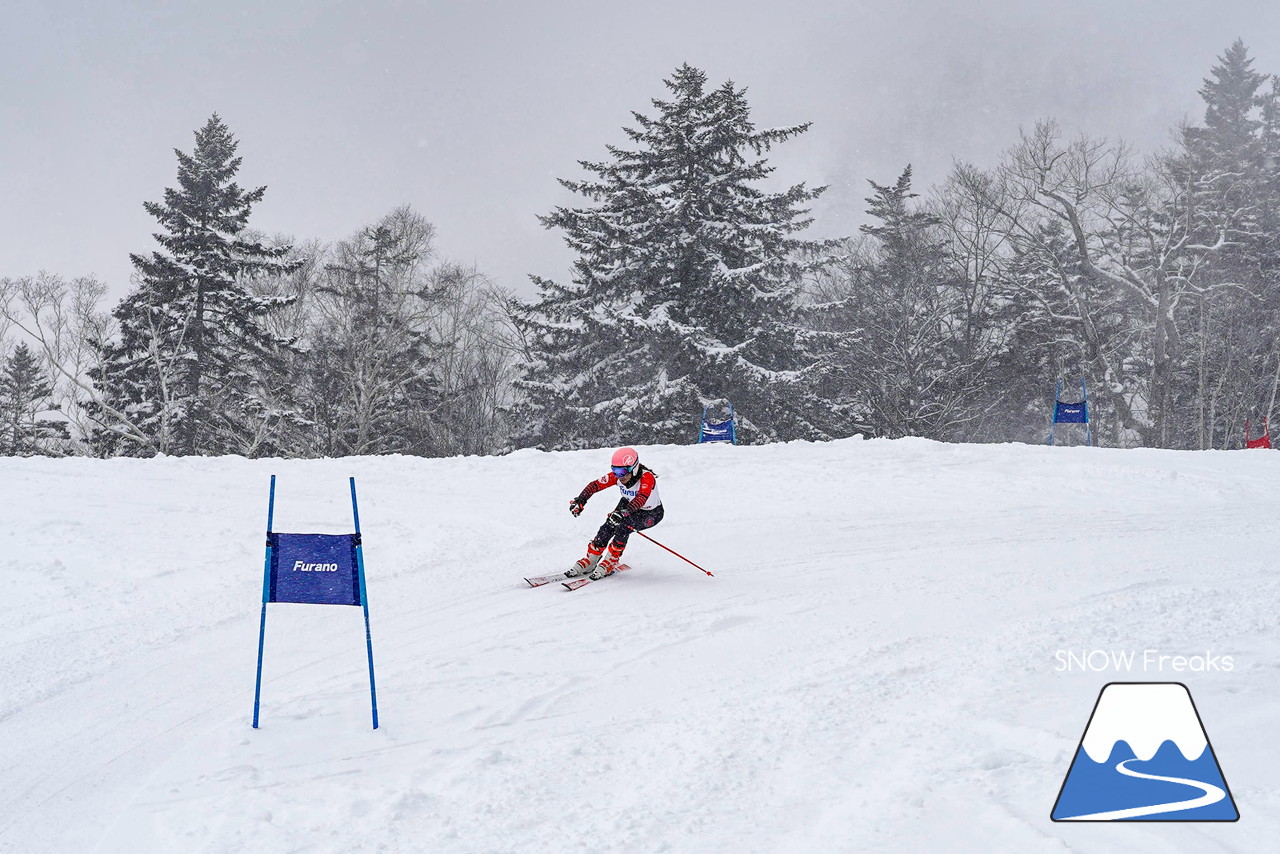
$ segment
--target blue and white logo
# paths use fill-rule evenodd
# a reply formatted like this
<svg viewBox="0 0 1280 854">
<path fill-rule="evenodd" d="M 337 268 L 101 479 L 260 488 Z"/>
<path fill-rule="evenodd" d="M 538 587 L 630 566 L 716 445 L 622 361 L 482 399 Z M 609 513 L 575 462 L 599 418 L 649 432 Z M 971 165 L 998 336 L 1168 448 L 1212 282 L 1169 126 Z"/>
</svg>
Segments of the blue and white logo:
<svg viewBox="0 0 1280 854">
<path fill-rule="evenodd" d="M 1174 821 L 1237 821 L 1239 814 L 1188 689 L 1181 683 L 1110 683 L 1103 687 L 1050 816 L 1055 821 L 1101 821 L 1124 820 Z"/>
</svg>

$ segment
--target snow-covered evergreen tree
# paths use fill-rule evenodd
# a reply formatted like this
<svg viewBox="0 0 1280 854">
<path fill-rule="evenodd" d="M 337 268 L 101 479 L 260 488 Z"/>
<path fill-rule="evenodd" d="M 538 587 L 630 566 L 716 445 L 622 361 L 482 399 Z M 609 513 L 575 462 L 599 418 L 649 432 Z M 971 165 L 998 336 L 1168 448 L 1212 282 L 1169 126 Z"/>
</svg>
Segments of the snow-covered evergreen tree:
<svg viewBox="0 0 1280 854">
<path fill-rule="evenodd" d="M 1280 306 L 1271 283 L 1274 258 L 1280 257 L 1279 172 L 1274 92 L 1261 91 L 1268 76 L 1255 71 L 1244 42 L 1237 40 L 1219 58 L 1199 92 L 1205 103 L 1204 125 L 1183 128 L 1183 148 L 1168 162 L 1186 188 L 1186 214 L 1198 243 L 1217 247 L 1199 271 L 1196 283 L 1203 293 L 1187 313 L 1188 344 L 1177 390 L 1186 402 L 1181 447 L 1221 447 L 1236 444 L 1245 417 L 1261 420 L 1275 399 L 1275 376 L 1269 364 L 1280 358 L 1275 342 Z"/>
<path fill-rule="evenodd" d="M 42 417 L 57 412 L 59 408 L 53 401 L 54 388 L 48 373 L 42 369 L 26 343 L 19 343 L 0 369 L 0 456 L 28 456 L 61 454 L 61 446 L 69 439 L 66 422 Z"/>
<path fill-rule="evenodd" d="M 1199 92 L 1206 105 L 1203 127 L 1192 126 L 1183 129 L 1183 142 L 1188 154 L 1198 161 L 1200 176 L 1210 173 L 1235 174 L 1237 178 L 1243 178 L 1242 171 L 1260 166 L 1262 154 L 1262 143 L 1257 134 L 1263 123 L 1258 114 L 1260 88 L 1267 80 L 1267 75 L 1256 71 L 1243 41 L 1238 39 L 1219 58 Z"/>
<path fill-rule="evenodd" d="M 594 178 L 560 182 L 592 204 L 577 208 L 560 207 L 540 220 L 548 228 L 558 228 L 578 256 L 568 285 L 533 276 L 541 292 L 536 304 L 516 307 L 517 320 L 534 356 L 520 385 L 526 400 L 516 414 L 517 444 L 566 449 L 622 442 L 690 442 L 703 407 L 732 403 L 739 416 L 739 436 L 748 443 L 819 436 L 822 405 L 814 395 L 811 382 L 815 359 L 806 355 L 805 336 L 797 314 L 798 287 L 807 265 L 799 257 L 816 246 L 795 236 L 810 223 L 805 206 L 823 191 L 799 184 L 777 193 L 758 186 L 773 170 L 764 155 L 775 145 L 806 131 L 808 124 L 759 131 L 752 122 L 745 92 L 730 82 L 708 89 L 706 73 L 685 63 L 665 82 L 670 99 L 652 101 L 656 115 L 633 114 L 636 127 L 624 129 L 633 147 L 608 147 L 608 160 L 580 163 Z"/>
<path fill-rule="evenodd" d="M 119 341 L 104 343 L 104 367 L 93 377 L 113 409 L 127 414 L 134 426 L 152 441 L 148 447 L 124 444 L 110 417 L 99 412 L 103 427 L 96 439 L 104 450 L 128 453 L 211 454 L 246 451 L 247 436 L 260 454 L 273 451 L 259 442 L 261 422 L 290 417 L 286 406 L 263 399 L 260 377 L 278 369 L 278 351 L 290 343 L 267 332 L 262 319 L 278 302 L 251 296 L 245 284 L 249 277 L 277 275 L 288 271 L 287 246 L 268 247 L 243 237 L 252 208 L 263 198 L 265 187 L 245 191 L 234 180 L 243 159 L 235 155 L 238 143 L 216 113 L 195 135 L 195 147 L 190 155 L 178 150 L 178 187 L 166 189 L 163 202 L 148 202 L 143 205 L 162 227 L 154 236 L 162 248 L 147 255 L 130 255 L 136 270 L 136 287 L 113 311 L 119 325 Z"/>
</svg>

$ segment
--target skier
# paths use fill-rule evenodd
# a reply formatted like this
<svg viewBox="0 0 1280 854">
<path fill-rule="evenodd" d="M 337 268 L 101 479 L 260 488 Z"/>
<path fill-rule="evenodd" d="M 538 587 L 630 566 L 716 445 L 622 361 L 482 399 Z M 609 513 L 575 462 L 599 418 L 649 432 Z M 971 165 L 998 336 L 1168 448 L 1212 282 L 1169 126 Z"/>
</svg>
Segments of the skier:
<svg viewBox="0 0 1280 854">
<path fill-rule="evenodd" d="M 633 448 L 623 447 L 614 452 L 609 473 L 589 483 L 570 503 L 570 511 L 574 517 L 579 516 L 590 496 L 616 483 L 621 493 L 620 500 L 588 546 L 586 555 L 565 573 L 568 578 L 587 574 L 591 580 L 598 580 L 613 571 L 619 563 L 630 533 L 634 530 L 643 530 L 655 525 L 663 518 L 664 512 L 656 485 L 656 474 L 640 463 L 638 454 Z M 603 556 L 608 545 L 608 557 Z"/>
</svg>

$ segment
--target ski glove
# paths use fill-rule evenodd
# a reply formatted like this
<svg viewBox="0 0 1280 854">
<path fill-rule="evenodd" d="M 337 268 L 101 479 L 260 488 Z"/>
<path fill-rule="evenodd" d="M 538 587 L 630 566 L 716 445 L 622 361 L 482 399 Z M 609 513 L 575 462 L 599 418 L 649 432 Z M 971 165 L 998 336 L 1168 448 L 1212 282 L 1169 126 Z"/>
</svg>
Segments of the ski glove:
<svg viewBox="0 0 1280 854">
<path fill-rule="evenodd" d="M 619 525 L 624 524 L 629 515 L 629 510 L 619 508 L 611 512 L 607 518 L 608 523 L 612 525 Z"/>
<path fill-rule="evenodd" d="M 584 504 L 579 499 L 575 498 L 570 501 L 569 506 L 570 512 L 574 517 L 578 517 L 584 508 Z"/>
</svg>

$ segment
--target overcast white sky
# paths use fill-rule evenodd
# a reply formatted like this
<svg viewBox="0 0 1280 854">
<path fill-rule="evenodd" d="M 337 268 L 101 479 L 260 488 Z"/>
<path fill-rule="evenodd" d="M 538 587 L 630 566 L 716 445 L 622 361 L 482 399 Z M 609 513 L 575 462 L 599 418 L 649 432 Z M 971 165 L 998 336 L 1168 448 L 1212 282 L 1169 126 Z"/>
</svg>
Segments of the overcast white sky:
<svg viewBox="0 0 1280 854">
<path fill-rule="evenodd" d="M 912 162 L 918 190 L 941 180 L 955 158 L 989 167 L 1027 125 L 1052 116 L 1068 131 L 1125 138 L 1146 152 L 1167 144 L 1178 121 L 1203 118 L 1197 90 L 1215 59 L 1237 36 L 1246 40 L 1258 71 L 1280 73 L 1280 3 L 1185 0 L 944 0 L 765 2 L 755 0 L 435 2 L 81 2 L 6 0 L 0 20 L 0 277 L 45 270 L 71 276 L 94 272 L 122 296 L 131 271 L 127 253 L 151 251 L 154 222 L 141 208 L 176 182 L 175 147 L 190 151 L 193 131 L 218 111 L 240 141 L 242 186 L 269 186 L 250 225 L 261 230 L 329 240 L 341 238 L 407 202 L 436 224 L 441 254 L 471 264 L 528 296 L 527 273 L 565 279 L 570 258 L 557 232 L 543 231 L 534 217 L 571 200 L 554 179 L 579 176 L 577 159 L 600 159 L 634 110 L 649 112 L 649 99 L 665 94 L 661 82 L 682 61 L 746 87 L 758 127 L 813 121 L 810 133 L 773 151 L 781 180 L 831 185 L 816 211 L 815 237 L 851 234 L 861 222 L 868 177 L 885 184 Z"/>
</svg>

